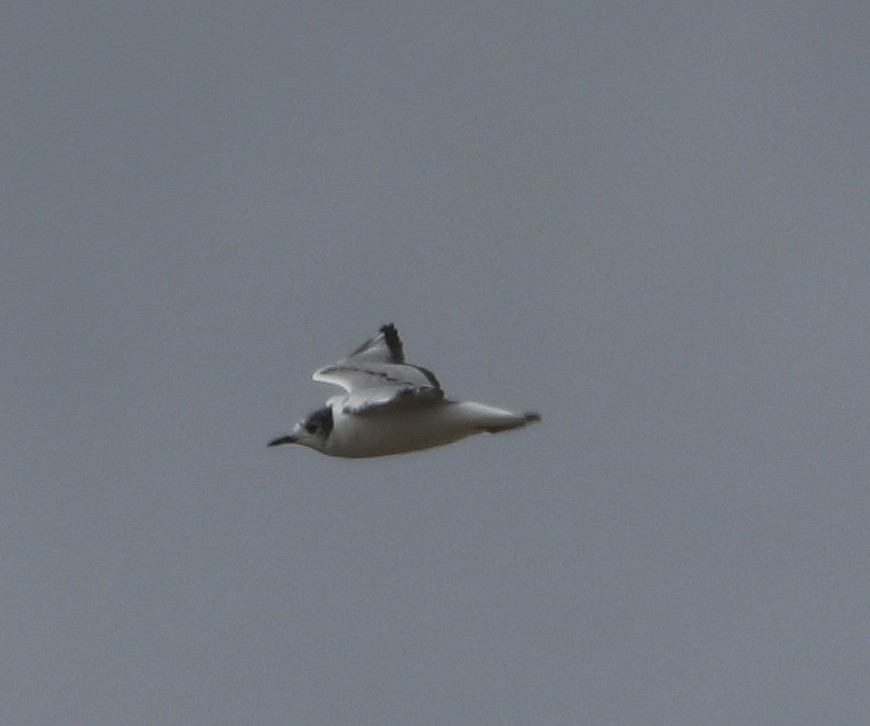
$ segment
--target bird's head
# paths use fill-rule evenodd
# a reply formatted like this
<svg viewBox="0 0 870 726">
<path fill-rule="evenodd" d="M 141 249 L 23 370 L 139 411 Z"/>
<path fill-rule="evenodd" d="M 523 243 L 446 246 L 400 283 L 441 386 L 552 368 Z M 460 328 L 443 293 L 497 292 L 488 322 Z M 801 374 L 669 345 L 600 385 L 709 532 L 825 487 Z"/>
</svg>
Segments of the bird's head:
<svg viewBox="0 0 870 726">
<path fill-rule="evenodd" d="M 333 427 L 333 416 L 331 407 L 325 407 L 314 412 L 295 425 L 291 433 L 277 438 L 269 442 L 268 446 L 277 446 L 287 444 L 299 444 L 320 451 L 324 451 L 328 439 Z"/>
</svg>

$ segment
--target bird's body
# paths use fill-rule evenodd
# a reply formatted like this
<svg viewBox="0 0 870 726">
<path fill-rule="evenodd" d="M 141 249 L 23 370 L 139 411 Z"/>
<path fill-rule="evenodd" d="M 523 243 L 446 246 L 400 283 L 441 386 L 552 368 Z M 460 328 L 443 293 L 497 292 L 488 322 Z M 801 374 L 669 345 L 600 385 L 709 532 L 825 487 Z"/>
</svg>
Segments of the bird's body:
<svg viewBox="0 0 870 726">
<path fill-rule="evenodd" d="M 484 431 L 495 432 L 520 427 L 529 422 L 525 416 L 471 402 L 440 401 L 402 408 L 386 413 L 382 412 L 364 416 L 342 411 L 340 406 L 333 409 L 333 428 L 322 449 L 323 453 L 353 458 L 380 456 L 425 449 L 453 442 L 475 433 Z"/>
<path fill-rule="evenodd" d="M 346 392 L 328 399 L 326 407 L 315 412 L 296 426 L 291 434 L 273 440 L 269 446 L 298 443 L 332 456 L 352 458 L 374 457 L 421 450 L 453 442 L 476 433 L 487 432 L 493 433 L 522 427 L 541 418 L 535 413 L 516 413 L 473 402 L 457 402 L 446 399 L 437 378 L 429 370 L 405 362 L 402 344 L 394 325 L 385 325 L 377 335 L 340 362 L 320 369 L 312 376 L 315 380 L 341 386 Z"/>
</svg>

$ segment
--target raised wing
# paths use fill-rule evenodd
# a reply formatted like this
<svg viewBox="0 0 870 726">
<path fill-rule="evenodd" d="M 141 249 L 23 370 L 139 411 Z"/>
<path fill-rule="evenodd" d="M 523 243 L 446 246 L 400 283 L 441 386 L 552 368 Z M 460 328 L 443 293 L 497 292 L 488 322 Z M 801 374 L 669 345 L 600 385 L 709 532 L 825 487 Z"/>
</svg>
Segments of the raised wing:
<svg viewBox="0 0 870 726">
<path fill-rule="evenodd" d="M 368 340 L 350 354 L 347 359 L 364 360 L 386 363 L 394 363 L 398 364 L 405 363 L 405 359 L 402 341 L 393 323 L 382 325 L 377 335 Z"/>
<path fill-rule="evenodd" d="M 361 414 L 369 413 L 386 407 L 410 405 L 441 400 L 444 395 L 439 382 L 432 372 L 422 367 L 405 363 L 402 342 L 394 325 L 388 324 L 381 328 L 379 334 L 366 342 L 345 359 L 315 371 L 313 380 L 339 386 L 347 392 L 343 407 L 346 412 Z"/>
</svg>

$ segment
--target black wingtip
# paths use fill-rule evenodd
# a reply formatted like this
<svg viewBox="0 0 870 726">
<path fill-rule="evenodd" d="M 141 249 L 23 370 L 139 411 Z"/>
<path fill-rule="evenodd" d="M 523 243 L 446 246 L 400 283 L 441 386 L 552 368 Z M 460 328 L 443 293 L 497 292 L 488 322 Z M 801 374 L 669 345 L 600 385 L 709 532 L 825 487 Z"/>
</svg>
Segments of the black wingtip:
<svg viewBox="0 0 870 726">
<path fill-rule="evenodd" d="M 403 345 L 396 328 L 393 323 L 388 323 L 381 326 L 380 331 L 385 337 L 385 341 L 389 349 L 392 361 L 397 363 L 401 363 L 405 362 Z"/>
<path fill-rule="evenodd" d="M 539 422 L 543 419 L 540 414 L 536 412 L 528 412 L 524 414 L 524 420 L 528 423 L 532 423 Z"/>
<path fill-rule="evenodd" d="M 267 444 L 268 447 L 272 447 L 277 446 L 288 444 L 295 443 L 295 437 L 288 435 L 274 439 Z"/>
</svg>

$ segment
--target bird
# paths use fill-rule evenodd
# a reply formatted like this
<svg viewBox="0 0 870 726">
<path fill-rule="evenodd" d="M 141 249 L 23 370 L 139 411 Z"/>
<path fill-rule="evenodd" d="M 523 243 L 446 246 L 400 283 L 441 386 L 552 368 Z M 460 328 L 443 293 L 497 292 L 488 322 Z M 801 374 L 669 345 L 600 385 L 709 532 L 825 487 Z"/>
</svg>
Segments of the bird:
<svg viewBox="0 0 870 726">
<path fill-rule="evenodd" d="M 423 450 L 451 443 L 481 432 L 496 433 L 521 428 L 542 419 L 536 412 L 518 413 L 471 401 L 458 401 L 447 398 L 437 377 L 429 369 L 406 362 L 403 344 L 395 325 L 390 323 L 382 326 L 377 334 L 365 342 L 344 359 L 321 368 L 312 375 L 313 380 L 341 387 L 345 391 L 328 399 L 325 406 L 313 412 L 295 425 L 290 433 L 268 442 L 269 447 L 298 444 L 332 457 L 363 458 L 386 456 Z"/>
</svg>

